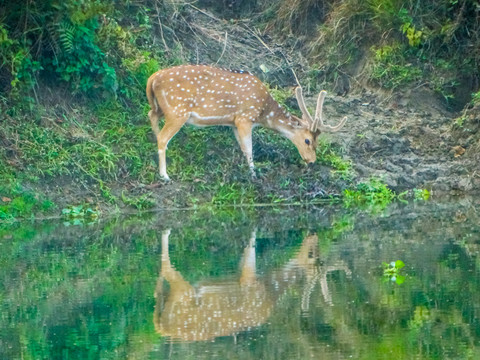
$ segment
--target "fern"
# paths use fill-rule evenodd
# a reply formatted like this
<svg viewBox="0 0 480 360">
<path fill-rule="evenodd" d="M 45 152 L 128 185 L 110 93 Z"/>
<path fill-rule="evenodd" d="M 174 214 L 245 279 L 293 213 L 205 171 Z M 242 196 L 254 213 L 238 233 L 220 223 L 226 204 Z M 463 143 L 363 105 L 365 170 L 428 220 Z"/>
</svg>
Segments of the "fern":
<svg viewBox="0 0 480 360">
<path fill-rule="evenodd" d="M 61 45 L 62 50 L 69 54 L 73 52 L 74 48 L 74 42 L 76 33 L 76 29 L 75 25 L 62 23 L 59 27 L 59 41 Z"/>
</svg>

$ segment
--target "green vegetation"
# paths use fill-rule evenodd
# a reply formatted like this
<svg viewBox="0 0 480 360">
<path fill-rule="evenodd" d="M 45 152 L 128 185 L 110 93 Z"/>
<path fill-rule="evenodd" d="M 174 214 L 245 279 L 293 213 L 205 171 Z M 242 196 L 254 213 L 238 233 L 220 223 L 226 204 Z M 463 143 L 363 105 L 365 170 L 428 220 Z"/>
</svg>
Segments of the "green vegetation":
<svg viewBox="0 0 480 360">
<path fill-rule="evenodd" d="M 75 225 L 86 223 L 91 223 L 97 220 L 99 213 L 98 209 L 92 209 L 92 207 L 85 205 L 79 205 L 75 206 L 70 206 L 66 208 L 62 209 L 62 214 L 64 219 L 70 221 Z"/>
<path fill-rule="evenodd" d="M 7 175 L 4 178 L 4 183 L 0 185 L 0 221 L 11 221 L 19 217 L 34 217 L 55 209 L 57 207 L 50 200 L 41 195 L 37 194 L 35 190 L 25 187 L 19 182 Z"/>
<path fill-rule="evenodd" d="M 70 0 L 60 4 L 35 2 L 27 6 L 22 2 L 5 4 L 0 23 L 0 88 L 6 92 L 0 99 L 1 115 L 0 140 L 4 146 L 0 148 L 1 179 L 15 179 L 18 189 L 6 181 L 0 196 L 14 200 L 2 203 L 2 219 L 24 217 L 37 212 L 70 209 L 69 216 L 78 216 L 70 205 L 85 203 L 116 208 L 127 206 L 142 210 L 165 204 L 174 207 L 251 204 L 255 202 L 270 202 L 275 199 L 281 202 L 309 201 L 328 193 L 309 190 L 318 186 L 319 171 L 305 171 L 296 150 L 290 142 L 268 131 L 260 130 L 255 133 L 256 161 L 260 180 L 251 182 L 247 165 L 231 131 L 221 128 L 200 130 L 184 128 L 171 142 L 167 156 L 168 170 L 177 184 L 154 184 L 158 181 L 155 142 L 147 117 L 148 107 L 144 92 L 147 78 L 158 69 L 184 62 L 183 49 L 168 46 L 164 39 L 158 45 L 153 38 L 159 20 L 174 26 L 170 17 L 182 13 L 181 6 L 140 3 L 100 1 L 85 1 L 80 7 L 76 1 Z M 344 179 L 351 177 L 351 165 L 341 159 L 330 146 L 320 146 L 320 160 Z M 55 210 L 50 201 L 41 204 L 21 206 L 15 196 L 36 196 L 34 191 L 18 190 L 24 188 L 44 188 L 45 196 L 58 203 Z M 271 88 L 273 96 L 290 111 L 295 112 L 286 102 L 293 95 L 287 90 Z M 66 196 L 62 193 L 64 184 L 68 190 Z"/>
<path fill-rule="evenodd" d="M 389 263 L 383 263 L 384 270 L 383 271 L 383 275 L 385 279 L 396 283 L 400 285 L 405 282 L 405 277 L 404 275 L 400 275 L 400 271 L 405 265 L 403 261 L 399 260 L 395 261 L 393 261 Z"/>
<path fill-rule="evenodd" d="M 430 197 L 430 192 L 426 189 L 415 189 L 417 188 L 413 189 L 414 199 L 417 200 L 428 200 Z"/>
<path fill-rule="evenodd" d="M 300 37 L 303 41 L 301 45 L 309 54 L 310 62 L 320 76 L 334 82 L 343 74 L 357 76 L 361 70 L 361 81 L 370 82 L 385 88 L 402 90 L 425 84 L 436 92 L 451 105 L 461 108 L 471 100 L 460 92 L 462 87 L 471 87 L 470 83 L 479 77 L 479 71 L 480 49 L 480 19 L 478 15 L 478 2 L 471 0 L 434 0 L 411 2 L 396 0 L 336 0 L 324 6 L 312 0 L 278 1 L 266 0 L 261 2 L 267 10 L 264 13 L 265 27 L 275 29 L 281 38 L 288 41 L 290 37 L 296 38 Z M 316 31 L 304 24 L 318 23 Z M 478 92 L 478 84 L 474 90 Z"/>
<path fill-rule="evenodd" d="M 345 204 L 348 208 L 353 205 L 364 206 L 370 206 L 383 208 L 394 200 L 396 196 L 394 192 L 390 189 L 378 178 L 372 178 L 367 182 L 361 182 L 357 184 L 355 189 L 348 189 L 344 190 Z"/>
<path fill-rule="evenodd" d="M 309 202 L 341 195 L 344 188 L 351 188 L 355 176 L 351 162 L 343 158 L 341 150 L 332 146 L 322 137 L 317 153 L 320 165 L 307 170 L 290 142 L 268 131 L 258 129 L 254 135 L 254 153 L 259 179 L 251 181 L 246 163 L 230 129 L 182 129 L 170 143 L 167 156 L 168 170 L 176 184 L 158 183 L 155 143 L 147 118 L 148 109 L 144 89 L 147 78 L 158 69 L 190 61 L 194 58 L 181 37 L 188 5 L 165 2 L 114 2 L 107 0 L 90 0 L 82 2 L 69 0 L 62 2 L 7 2 L 0 11 L 0 175 L 2 181 L 0 218 L 4 220 L 58 212 L 72 204 L 88 203 L 117 209 L 125 206 L 143 210 L 160 206 L 180 208 L 206 206 L 282 202 Z M 449 102 L 480 102 L 477 91 L 468 100 L 456 99 L 455 92 L 466 80 L 478 76 L 478 52 L 465 49 L 476 49 L 478 30 L 478 17 L 474 17 L 475 2 L 467 0 L 406 3 L 397 0 L 379 1 L 338 0 L 325 7 L 312 0 L 281 1 L 264 0 L 256 2 L 246 0 L 240 8 L 226 6 L 231 16 L 255 11 L 261 15 L 255 17 L 256 24 L 278 37 L 298 39 L 297 47 L 306 50 L 310 64 L 303 75 L 308 88 L 316 91 L 325 80 L 335 81 L 350 74 L 361 59 L 367 59 L 365 77 L 379 86 L 391 89 L 402 89 L 426 83 Z M 365 201 L 386 203 L 391 196 L 378 184 L 357 187 L 343 193 L 348 205 Z M 272 85 L 270 89 L 274 97 L 292 113 L 299 114 L 292 104 L 292 90 Z M 200 2 L 221 12 L 222 5 Z"/>
</svg>

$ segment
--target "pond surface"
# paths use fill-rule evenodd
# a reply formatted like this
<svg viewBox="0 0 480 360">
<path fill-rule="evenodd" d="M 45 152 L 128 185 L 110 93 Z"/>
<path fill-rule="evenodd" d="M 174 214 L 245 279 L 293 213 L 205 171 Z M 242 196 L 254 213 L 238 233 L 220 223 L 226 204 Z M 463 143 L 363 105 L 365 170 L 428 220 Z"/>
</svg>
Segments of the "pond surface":
<svg viewBox="0 0 480 360">
<path fill-rule="evenodd" d="M 381 211 L 346 210 L 336 206 L 212 212 L 165 212 L 139 217 L 104 220 L 94 224 L 72 225 L 57 221 L 0 225 L 0 359 L 9 359 L 379 359 L 480 359 L 480 262 L 478 257 L 480 240 L 480 201 L 473 199 L 455 199 L 448 202 L 420 202 L 393 205 Z M 401 259 L 405 267 L 385 270 L 385 264 Z"/>
</svg>

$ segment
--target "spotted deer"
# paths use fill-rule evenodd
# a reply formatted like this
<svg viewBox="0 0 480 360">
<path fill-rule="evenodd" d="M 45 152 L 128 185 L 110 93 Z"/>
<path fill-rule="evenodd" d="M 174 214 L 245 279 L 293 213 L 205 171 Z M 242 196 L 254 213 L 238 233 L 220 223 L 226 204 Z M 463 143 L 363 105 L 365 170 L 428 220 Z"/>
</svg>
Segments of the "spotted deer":
<svg viewBox="0 0 480 360">
<path fill-rule="evenodd" d="M 322 110 L 326 92 L 322 90 L 318 97 L 315 117 L 311 116 L 306 107 L 300 86 L 296 88 L 296 97 L 302 114 L 301 118 L 289 114 L 274 100 L 263 83 L 256 77 L 248 72 L 222 69 L 204 65 L 183 65 L 161 70 L 150 76 L 147 83 L 146 92 L 150 107 L 149 116 L 153 130 L 157 139 L 159 162 L 159 173 L 165 180 L 169 180 L 166 168 L 166 150 L 169 142 L 185 123 L 200 126 L 210 126 L 219 125 L 232 127 L 236 138 L 248 162 L 252 176 L 255 176 L 252 152 L 252 129 L 257 126 L 263 126 L 279 133 L 293 142 L 305 163 L 315 163 L 316 157 L 317 137 L 322 132 L 336 132 L 345 125 L 346 116 L 335 127 L 323 123 Z M 163 115 L 166 123 L 160 131 L 158 123 Z"/>
<path fill-rule="evenodd" d="M 255 248 L 256 234 L 252 231 L 248 244 L 245 248 L 241 262 L 241 270 L 238 278 L 220 279 L 208 282 L 200 281 L 194 286 L 188 282 L 170 261 L 169 250 L 169 242 L 170 230 L 164 230 L 162 236 L 161 269 L 155 292 L 156 302 L 153 319 L 156 332 L 173 340 L 190 341 L 203 341 L 212 340 L 217 337 L 234 335 L 262 325 L 267 322 L 275 307 L 277 301 L 294 288 L 302 287 L 301 309 L 308 312 L 310 297 L 316 284 L 320 282 L 323 299 L 328 305 L 332 305 L 332 298 L 327 283 L 327 276 L 329 272 L 340 270 L 350 275 L 350 270 L 340 260 L 329 266 L 321 266 L 317 235 L 310 235 L 305 237 L 296 255 L 282 267 L 274 270 L 265 276 L 259 277 L 256 272 L 256 253 Z"/>
</svg>

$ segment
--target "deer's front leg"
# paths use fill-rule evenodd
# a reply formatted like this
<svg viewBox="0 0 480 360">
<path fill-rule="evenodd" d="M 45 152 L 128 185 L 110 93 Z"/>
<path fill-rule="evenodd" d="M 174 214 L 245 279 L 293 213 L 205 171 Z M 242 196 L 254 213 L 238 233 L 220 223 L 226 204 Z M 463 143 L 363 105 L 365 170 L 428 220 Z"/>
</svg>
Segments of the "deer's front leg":
<svg viewBox="0 0 480 360">
<path fill-rule="evenodd" d="M 250 170 L 252 177 L 256 177 L 253 160 L 252 149 L 252 124 L 247 121 L 238 120 L 240 121 L 236 121 L 236 127 L 233 128 L 235 136 L 240 146 L 242 151 L 247 159 Z"/>
</svg>

